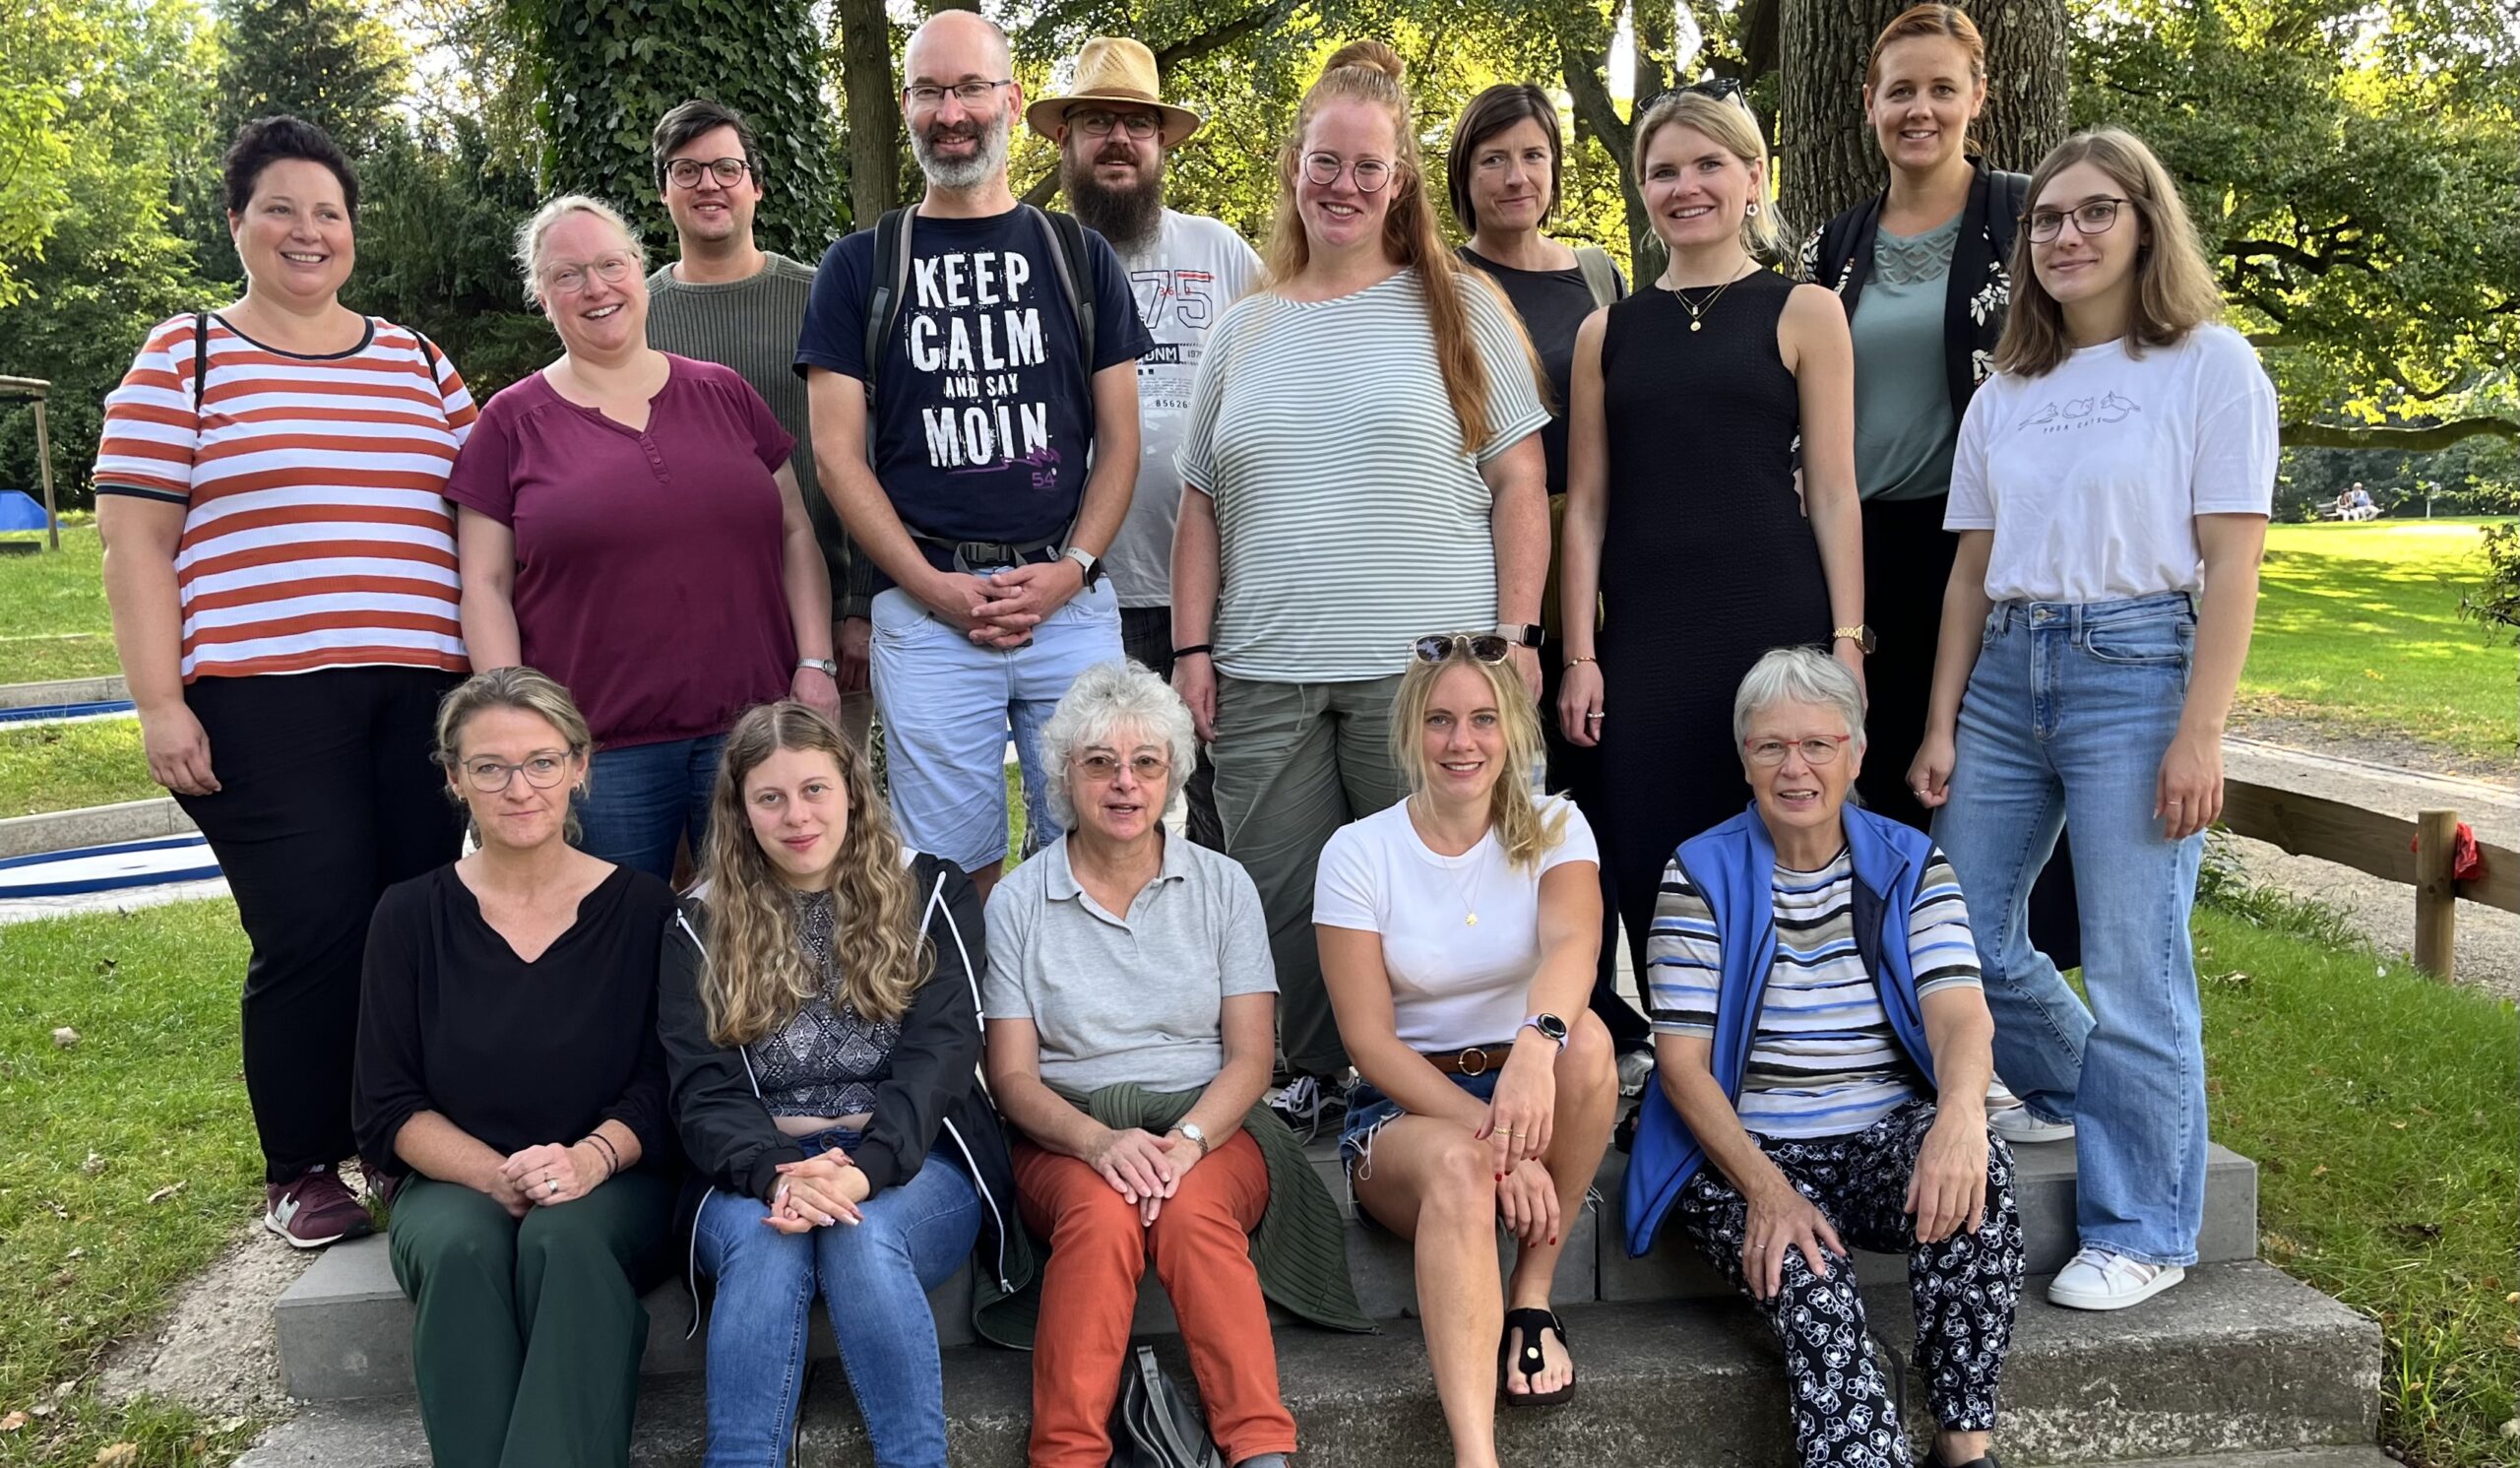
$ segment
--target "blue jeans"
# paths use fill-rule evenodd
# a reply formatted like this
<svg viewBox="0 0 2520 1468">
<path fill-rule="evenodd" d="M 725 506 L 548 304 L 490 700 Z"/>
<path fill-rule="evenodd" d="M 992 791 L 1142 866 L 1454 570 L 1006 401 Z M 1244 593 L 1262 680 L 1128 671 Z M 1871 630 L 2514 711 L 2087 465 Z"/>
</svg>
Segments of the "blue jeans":
<svg viewBox="0 0 2520 1468">
<path fill-rule="evenodd" d="M 709 1432 L 703 1468 L 778 1468 L 787 1462 L 806 1365 L 810 1308 L 818 1292 L 826 1303 L 845 1368 L 881 1468 L 943 1468 L 947 1461 L 939 1345 L 926 1294 L 960 1269 L 976 1241 L 980 1217 L 979 1197 L 967 1176 L 939 1153 L 931 1153 L 915 1177 L 867 1200 L 858 1226 L 840 1224 L 791 1237 L 765 1226 L 768 1207 L 758 1199 L 714 1190 L 705 1198 L 695 1225 L 695 1258 L 717 1284 L 708 1326 L 706 1405 Z M 808 1154 L 856 1146 L 856 1134 L 835 1130 L 804 1140 Z"/>
<path fill-rule="evenodd" d="M 687 834 L 696 865 L 708 831 L 710 805 L 725 735 L 715 735 L 598 750 L 592 758 L 587 793 L 578 809 L 582 830 L 579 848 L 597 857 L 671 881 L 677 845 Z"/>
<path fill-rule="evenodd" d="M 1984 970 L 1984 994 L 1995 1023 L 1994 1057 L 1998 1073 L 2036 1114 L 2076 1123 L 2079 1239 L 2156 1265 L 2192 1263 L 2203 1211 L 2207 1135 L 2200 1008 L 2188 927 L 2204 838 L 2169 841 L 2154 810 L 2159 767 L 2181 717 L 2196 625 L 2190 598 L 2176 593 L 2091 604 L 2007 603 L 1992 608 L 1960 712 L 1949 801 L 1936 812 L 1932 832 L 1959 876 Z M 2027 936 L 2027 898 L 2063 822 L 2072 825 L 2088 1007 Z"/>
<path fill-rule="evenodd" d="M 1003 756 L 1011 732 L 1024 781 L 1028 850 L 1040 851 L 1063 833 L 1047 806 L 1040 731 L 1080 671 L 1123 657 L 1116 594 L 1107 580 L 1070 600 L 1035 628 L 1032 642 L 1007 652 L 978 647 L 899 587 L 880 592 L 872 602 L 871 680 L 886 730 L 890 799 L 903 842 L 972 871 L 997 864 L 1006 854 L 1008 818 Z"/>
</svg>

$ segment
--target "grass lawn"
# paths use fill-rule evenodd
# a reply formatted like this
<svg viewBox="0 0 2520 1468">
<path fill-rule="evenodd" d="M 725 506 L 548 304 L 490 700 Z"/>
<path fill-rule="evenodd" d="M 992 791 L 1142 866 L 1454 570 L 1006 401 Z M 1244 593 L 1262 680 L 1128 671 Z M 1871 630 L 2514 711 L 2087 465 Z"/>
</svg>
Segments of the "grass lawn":
<svg viewBox="0 0 2520 1468">
<path fill-rule="evenodd" d="M 156 798 L 165 793 L 149 778 L 137 720 L 125 718 L 28 727 L 0 725 L 0 817 Z"/>
<path fill-rule="evenodd" d="M 216 901 L 0 927 L 0 1464 L 90 1464 L 107 1444 L 130 1440 L 141 1448 L 130 1468 L 226 1461 L 255 1425 L 215 1423 L 168 1405 L 106 1406 L 88 1389 L 95 1358 L 109 1342 L 137 1334 L 166 1304 L 179 1283 L 218 1255 L 257 1206 L 261 1164 L 237 1068 L 237 989 L 247 950 L 230 904 Z M 61 1025 L 80 1032 L 77 1046 L 58 1049 L 50 1036 Z"/>
<path fill-rule="evenodd" d="M 2460 595 L 2477 587 L 2484 570 L 2479 528 L 2489 521 L 2462 519 L 2271 526 L 2255 636 L 2238 696 L 2241 709 L 2317 722 L 2346 737 L 2359 733 L 2403 734 L 2471 759 L 2511 763 L 2519 734 L 2512 648 L 2457 613 Z"/>
<path fill-rule="evenodd" d="M 2480 1468 L 2513 1461 L 2502 1427 L 2514 1418 L 2520 1348 L 2513 1312 L 2520 1183 L 2520 1027 L 2511 1004 L 2426 980 L 2403 959 L 2331 941 L 2332 930 L 2275 907 L 2265 926 L 2236 913 L 2201 907 L 2196 925 L 2207 1043 L 2211 1125 L 2220 1142 L 2259 1161 L 2261 1254 L 2272 1263 L 2376 1317 L 2384 1327 L 2383 1439 L 2420 1468 Z"/>
<path fill-rule="evenodd" d="M 63 526 L 61 552 L 0 556 L 0 683 L 59 679 L 119 672 L 101 581 L 101 543 L 93 524 Z"/>
</svg>

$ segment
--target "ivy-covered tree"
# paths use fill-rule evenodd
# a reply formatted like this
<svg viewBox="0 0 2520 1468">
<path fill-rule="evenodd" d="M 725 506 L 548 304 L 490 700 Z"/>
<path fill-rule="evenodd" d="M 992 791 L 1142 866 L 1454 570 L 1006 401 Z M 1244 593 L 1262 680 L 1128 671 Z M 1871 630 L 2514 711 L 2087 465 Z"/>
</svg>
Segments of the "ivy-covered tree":
<svg viewBox="0 0 2520 1468">
<path fill-rule="evenodd" d="M 817 260 L 845 219 L 839 158 L 823 91 L 822 40 L 811 0 L 508 0 L 506 19 L 526 51 L 543 144 L 544 192 L 580 191 L 603 198 L 646 231 L 651 248 L 670 249 L 672 227 L 658 200 L 651 151 L 652 128 L 667 109 L 691 97 L 708 97 L 745 113 L 759 141 L 757 167 L 765 196 L 756 219 L 756 239 L 763 247 L 807 261 Z"/>
</svg>

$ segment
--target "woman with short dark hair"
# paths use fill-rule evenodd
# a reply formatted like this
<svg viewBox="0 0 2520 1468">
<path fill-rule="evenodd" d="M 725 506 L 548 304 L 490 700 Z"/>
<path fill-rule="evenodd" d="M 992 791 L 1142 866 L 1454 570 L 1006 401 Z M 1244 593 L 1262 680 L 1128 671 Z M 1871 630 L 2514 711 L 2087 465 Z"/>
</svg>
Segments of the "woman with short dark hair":
<svg viewBox="0 0 2520 1468">
<path fill-rule="evenodd" d="M 359 958 L 380 893 L 455 858 L 461 836 L 429 758 L 433 709 L 468 667 L 458 616 L 453 513 L 443 494 L 450 467 L 475 416 L 456 368 L 418 332 L 347 309 L 338 298 L 354 265 L 358 178 L 320 127 L 279 115 L 241 128 L 223 163 L 227 226 L 245 275 L 245 292 L 228 306 L 160 321 L 106 403 L 94 481 L 116 647 L 139 716 L 150 772 L 208 837 L 252 946 L 243 994 L 243 1069 L 265 1164 L 267 1227 L 301 1249 L 369 1232 L 372 1221 L 336 1170 L 351 1152 L 351 1053 L 359 1012 Z"/>
</svg>

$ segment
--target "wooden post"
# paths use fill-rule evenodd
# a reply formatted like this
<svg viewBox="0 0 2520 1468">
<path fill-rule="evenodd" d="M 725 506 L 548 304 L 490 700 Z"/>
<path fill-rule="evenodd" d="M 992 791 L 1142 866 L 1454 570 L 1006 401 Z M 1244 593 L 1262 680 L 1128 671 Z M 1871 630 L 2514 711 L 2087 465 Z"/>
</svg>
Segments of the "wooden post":
<svg viewBox="0 0 2520 1468">
<path fill-rule="evenodd" d="M 52 467 L 50 463 L 45 400 L 39 395 L 32 404 L 39 474 L 46 515 L 50 549 L 57 552 L 60 548 L 58 518 L 55 504 Z"/>
<path fill-rule="evenodd" d="M 2423 810 L 2418 817 L 2416 844 L 2416 916 L 2414 957 L 2418 967 L 2445 981 L 2454 978 L 2455 959 L 2456 886 L 2452 875 L 2458 815 L 2454 810 Z"/>
</svg>

